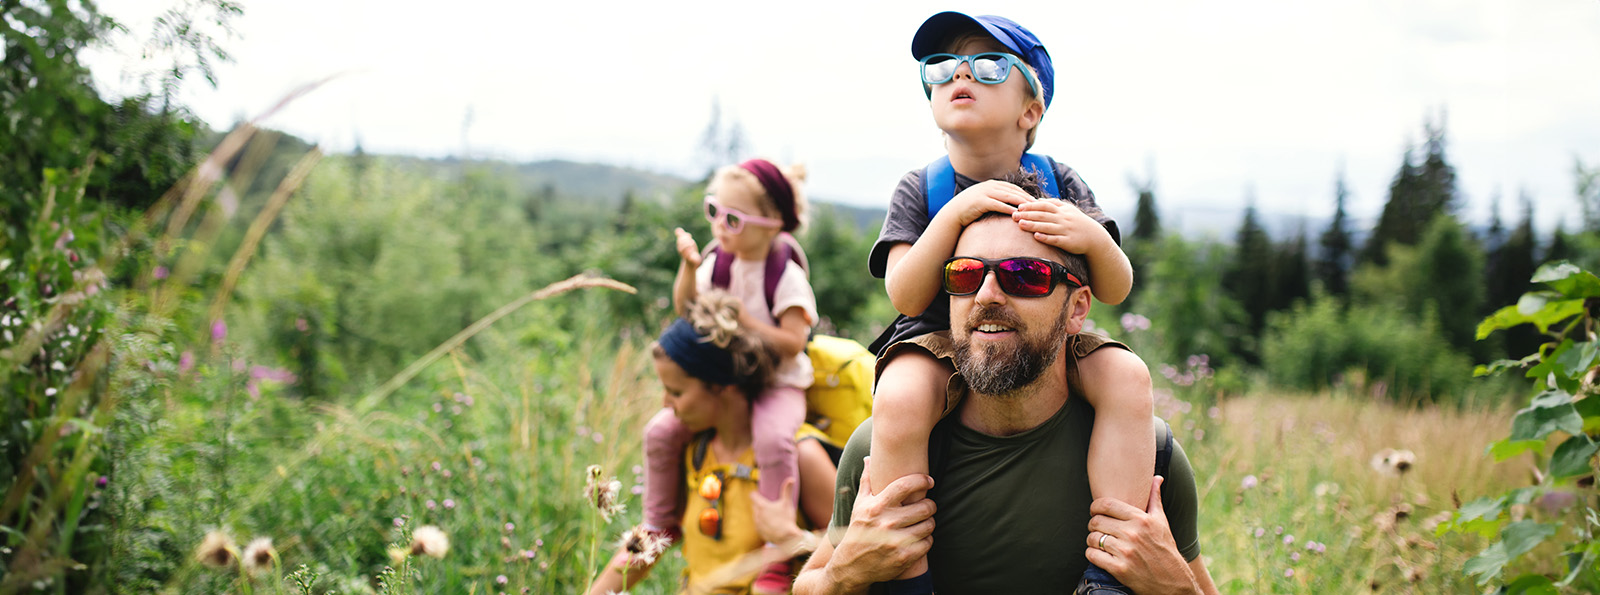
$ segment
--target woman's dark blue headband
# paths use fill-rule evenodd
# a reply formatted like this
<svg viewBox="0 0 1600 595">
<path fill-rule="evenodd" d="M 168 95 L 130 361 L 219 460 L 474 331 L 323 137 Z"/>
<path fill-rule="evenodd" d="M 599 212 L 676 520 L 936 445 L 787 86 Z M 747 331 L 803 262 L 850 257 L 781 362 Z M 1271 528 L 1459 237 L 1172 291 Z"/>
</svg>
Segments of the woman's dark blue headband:
<svg viewBox="0 0 1600 595">
<path fill-rule="evenodd" d="M 658 343 L 671 360 L 682 368 L 690 375 L 707 383 L 717 385 L 731 385 L 738 384 L 733 372 L 733 357 L 728 351 L 715 345 L 697 332 L 689 321 L 680 317 L 660 336 Z"/>
</svg>

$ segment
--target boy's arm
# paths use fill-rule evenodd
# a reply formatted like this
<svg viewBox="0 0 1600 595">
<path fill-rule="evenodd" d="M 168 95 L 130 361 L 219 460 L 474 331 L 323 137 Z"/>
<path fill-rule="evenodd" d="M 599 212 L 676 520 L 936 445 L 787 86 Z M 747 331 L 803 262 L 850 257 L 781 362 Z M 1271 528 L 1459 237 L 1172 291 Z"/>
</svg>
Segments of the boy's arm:
<svg viewBox="0 0 1600 595">
<path fill-rule="evenodd" d="M 1089 446 L 1088 467 L 1091 491 L 1096 498 L 1113 497 L 1142 510 L 1146 507 L 1151 487 L 1153 465 L 1155 461 L 1155 441 L 1152 423 L 1153 411 L 1152 385 L 1147 366 L 1137 355 L 1124 349 L 1108 348 L 1096 350 L 1078 362 L 1084 399 L 1094 408 L 1095 418 Z"/>
<path fill-rule="evenodd" d="M 694 300 L 697 296 L 695 273 L 702 261 L 698 247 L 691 234 L 681 228 L 674 228 L 677 250 L 680 256 L 680 264 L 674 280 L 673 289 L 673 296 L 675 313 L 680 317 L 685 315 L 688 303 Z"/>
<path fill-rule="evenodd" d="M 1032 232 L 1037 240 L 1071 253 L 1083 255 L 1087 260 L 1091 273 L 1090 286 L 1095 298 L 1106 304 L 1115 305 L 1125 300 L 1131 290 L 1132 270 L 1130 261 L 1104 226 L 1088 216 L 1070 202 L 1058 200 L 1039 200 L 1020 206 L 1013 216 L 1022 230 Z"/>
<path fill-rule="evenodd" d="M 996 179 L 972 185 L 959 193 L 930 221 L 928 227 L 912 245 L 898 244 L 891 248 L 887 260 L 885 283 L 891 302 L 899 312 L 907 316 L 918 316 L 932 303 L 941 288 L 942 266 L 952 255 L 956 241 L 964 227 L 989 211 L 1011 214 L 1021 205 L 1035 199 L 1014 185 Z"/>
</svg>

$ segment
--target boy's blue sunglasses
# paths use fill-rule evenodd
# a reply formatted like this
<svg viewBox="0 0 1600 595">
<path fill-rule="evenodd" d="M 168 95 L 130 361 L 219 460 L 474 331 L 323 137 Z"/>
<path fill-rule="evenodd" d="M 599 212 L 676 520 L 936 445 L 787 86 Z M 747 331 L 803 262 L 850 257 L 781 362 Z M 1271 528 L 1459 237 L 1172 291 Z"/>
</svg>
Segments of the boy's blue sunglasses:
<svg viewBox="0 0 1600 595">
<path fill-rule="evenodd" d="M 1017 56 L 1008 53 L 996 52 L 989 52 L 970 55 L 960 55 L 944 53 L 934 54 L 924 57 L 921 61 L 921 76 L 925 86 L 925 91 L 931 99 L 931 85 L 947 83 L 953 79 L 958 68 L 963 63 L 968 63 L 974 79 L 983 84 L 995 85 L 1003 83 L 1007 80 L 1013 67 L 1022 72 L 1034 95 L 1039 94 L 1039 85 L 1034 76 Z"/>
</svg>

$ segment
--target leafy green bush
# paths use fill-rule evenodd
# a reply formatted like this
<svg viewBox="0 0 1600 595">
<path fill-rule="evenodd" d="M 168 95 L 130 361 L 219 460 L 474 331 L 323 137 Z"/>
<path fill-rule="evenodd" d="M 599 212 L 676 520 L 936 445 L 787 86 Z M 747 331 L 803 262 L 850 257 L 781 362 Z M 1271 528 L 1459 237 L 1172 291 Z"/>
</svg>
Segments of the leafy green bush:
<svg viewBox="0 0 1600 595">
<path fill-rule="evenodd" d="M 1465 571 L 1481 584 L 1499 583 L 1501 592 L 1515 593 L 1600 592 L 1600 503 L 1594 494 L 1600 429 L 1600 401 L 1594 376 L 1600 365 L 1600 341 L 1595 340 L 1596 316 L 1600 314 L 1600 278 L 1569 263 L 1558 262 L 1539 267 L 1531 281 L 1546 288 L 1525 294 L 1516 305 L 1505 307 L 1485 319 L 1477 328 L 1477 337 L 1522 324 L 1532 324 L 1552 339 L 1536 352 L 1518 361 L 1502 360 L 1476 370 L 1479 375 L 1526 368 L 1525 375 L 1536 382 L 1530 404 L 1513 418 L 1510 435 L 1488 446 L 1497 461 L 1532 452 L 1535 456 L 1535 485 L 1476 500 L 1460 508 L 1440 531 L 1474 532 L 1495 541 L 1465 565 Z M 1507 576 L 1508 567 L 1531 569 L 1513 577 Z M 1552 440 L 1560 442 L 1547 458 L 1543 454 Z"/>
<path fill-rule="evenodd" d="M 1466 356 L 1452 350 L 1430 317 L 1418 323 L 1412 317 L 1392 307 L 1377 305 L 1358 305 L 1345 308 L 1337 298 L 1317 294 L 1310 304 L 1299 304 L 1287 312 L 1271 314 L 1263 343 L 1263 368 L 1273 384 L 1311 391 L 1343 386 L 1404 402 L 1447 400 L 1461 396 L 1469 383 L 1465 375 L 1472 365 Z"/>
</svg>

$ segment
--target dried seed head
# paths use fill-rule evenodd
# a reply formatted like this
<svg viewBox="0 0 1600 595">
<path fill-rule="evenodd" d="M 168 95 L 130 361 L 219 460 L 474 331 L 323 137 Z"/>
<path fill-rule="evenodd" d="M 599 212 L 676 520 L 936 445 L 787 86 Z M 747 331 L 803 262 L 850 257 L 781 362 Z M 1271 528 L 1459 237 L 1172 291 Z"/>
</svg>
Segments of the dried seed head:
<svg viewBox="0 0 1600 595">
<path fill-rule="evenodd" d="M 441 559 L 445 556 L 450 547 L 449 540 L 445 533 L 437 527 L 432 525 L 426 525 L 417 528 L 413 533 L 413 541 L 410 548 L 410 555 L 424 555 Z"/>
<path fill-rule="evenodd" d="M 196 550 L 195 555 L 196 560 L 203 564 L 217 568 L 224 568 L 232 565 L 237 560 L 237 547 L 231 538 L 219 531 L 212 531 L 205 536 Z"/>
<path fill-rule="evenodd" d="M 252 540 L 246 547 L 241 557 L 246 570 L 252 574 L 256 574 L 271 569 L 272 561 L 277 555 L 273 547 L 271 538 L 262 537 Z"/>
</svg>

